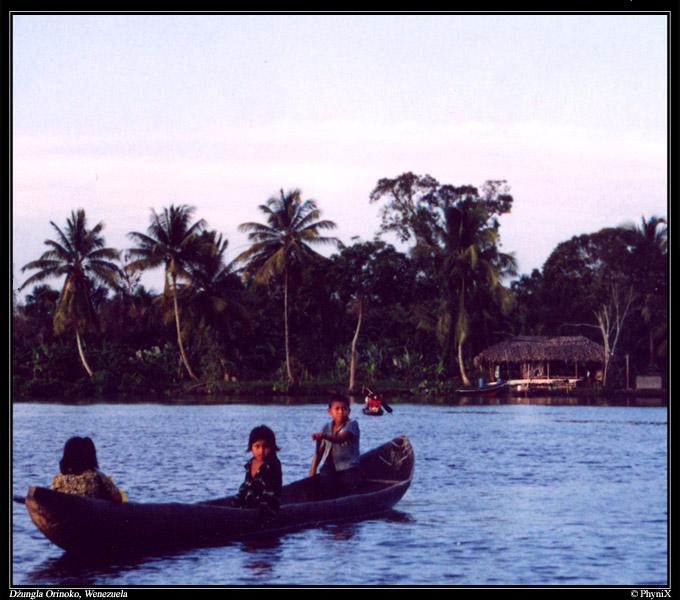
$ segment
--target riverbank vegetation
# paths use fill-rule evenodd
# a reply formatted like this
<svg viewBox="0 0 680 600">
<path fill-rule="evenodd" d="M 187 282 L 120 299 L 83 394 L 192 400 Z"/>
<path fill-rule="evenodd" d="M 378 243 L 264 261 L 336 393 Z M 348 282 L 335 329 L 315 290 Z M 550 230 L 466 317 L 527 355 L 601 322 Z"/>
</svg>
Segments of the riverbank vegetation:
<svg viewBox="0 0 680 600">
<path fill-rule="evenodd" d="M 624 356 L 633 375 L 652 372 L 665 376 L 668 352 L 667 228 L 664 219 L 656 216 L 576 236 L 557 245 L 541 269 L 518 277 L 515 259 L 501 245 L 502 218 L 515 202 L 505 181 L 489 181 L 480 187 L 442 184 L 430 176 L 407 173 L 378 181 L 369 199 L 380 207 L 381 227 L 374 240 L 345 243 L 323 234 L 336 226 L 323 218 L 319 204 L 296 190 L 278 193 L 258 207 L 265 221 L 240 224 L 252 245 L 232 262 L 228 261 L 228 241 L 201 218 L 194 206 L 174 205 L 152 212 L 147 230 L 130 232 L 131 248 L 115 249 L 105 246 L 103 222 L 90 227 L 86 212 L 74 209 L 63 228 L 52 222 L 56 238 L 45 241 L 46 252 L 22 268 L 18 287 L 27 294 L 13 303 L 12 342 L 12 381 L 14 397 L 81 397 L 188 393 L 291 392 L 302 389 L 349 389 L 365 384 L 428 393 L 446 393 L 469 383 L 477 373 L 473 358 L 483 349 L 513 335 L 585 335 L 606 347 L 605 386 L 624 386 Z M 140 274 L 155 267 L 165 270 L 165 288 L 159 294 L 143 287 Z M 389 233 L 409 247 L 404 252 L 384 240 Z M 333 249 L 326 257 L 315 249 L 323 245 Z"/>
</svg>

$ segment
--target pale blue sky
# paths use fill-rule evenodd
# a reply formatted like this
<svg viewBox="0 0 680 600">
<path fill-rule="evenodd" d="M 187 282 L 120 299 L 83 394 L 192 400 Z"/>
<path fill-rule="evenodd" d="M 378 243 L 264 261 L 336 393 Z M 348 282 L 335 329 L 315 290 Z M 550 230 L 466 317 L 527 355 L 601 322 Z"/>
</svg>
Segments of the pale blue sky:
<svg viewBox="0 0 680 600">
<path fill-rule="evenodd" d="M 261 219 L 256 206 L 281 189 L 299 188 L 318 201 L 325 217 L 338 222 L 338 236 L 348 244 L 354 234 L 370 240 L 379 228 L 378 207 L 367 202 L 376 180 L 406 172 L 429 173 L 443 183 L 480 185 L 487 179 L 507 179 L 515 198 L 513 213 L 503 218 L 501 232 L 504 250 L 516 253 L 522 273 L 541 266 L 556 244 L 576 235 L 666 212 L 667 76 L 665 15 L 236 16 L 232 15 L 18 15 L 13 18 L 13 102 L 14 164 L 13 215 L 15 276 L 23 281 L 19 268 L 42 253 L 44 238 L 53 237 L 49 220 L 63 224 L 72 209 L 84 207 L 92 223 L 104 219 L 107 244 L 123 249 L 129 245 L 126 232 L 146 229 L 150 211 L 176 202 L 195 205 L 198 215 L 229 238 L 232 258 L 245 247 L 245 237 L 235 230 L 241 222 Z"/>
</svg>

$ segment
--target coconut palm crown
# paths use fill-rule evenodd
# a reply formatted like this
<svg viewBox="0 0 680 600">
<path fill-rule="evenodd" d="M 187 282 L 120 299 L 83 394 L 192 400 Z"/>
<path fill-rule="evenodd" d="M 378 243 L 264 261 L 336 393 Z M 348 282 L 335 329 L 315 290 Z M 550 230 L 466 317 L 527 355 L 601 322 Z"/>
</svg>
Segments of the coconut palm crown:
<svg viewBox="0 0 680 600">
<path fill-rule="evenodd" d="M 284 316 L 286 365 L 289 384 L 295 383 L 291 367 L 289 337 L 288 311 L 289 275 L 293 266 L 319 258 L 318 253 L 310 246 L 339 243 L 338 238 L 321 236 L 320 231 L 334 229 L 337 225 L 329 220 L 320 220 L 321 213 L 314 199 L 303 200 L 301 191 L 296 189 L 285 193 L 281 189 L 279 197 L 272 197 L 264 204 L 259 206 L 260 211 L 268 218 L 266 224 L 251 222 L 240 224 L 239 231 L 248 232 L 248 238 L 252 245 L 237 257 L 236 261 L 245 263 L 245 273 L 254 277 L 256 283 L 266 283 L 277 275 L 284 275 Z"/>
<path fill-rule="evenodd" d="M 202 219 L 191 223 L 196 208 L 185 205 L 171 205 L 159 214 L 152 210 L 151 222 L 146 233 L 132 232 L 127 236 L 138 245 L 128 251 L 131 261 L 125 268 L 130 271 L 145 270 L 165 266 L 165 280 L 164 297 L 172 296 L 178 346 L 181 358 L 191 379 L 198 379 L 190 365 L 184 348 L 177 295 L 179 282 L 190 282 L 189 265 L 196 259 L 200 249 L 200 234 L 204 231 L 206 224 Z"/>
<path fill-rule="evenodd" d="M 44 242 L 49 248 L 38 260 L 30 262 L 22 267 L 22 272 L 29 270 L 37 271 L 22 284 L 19 290 L 53 277 L 66 277 L 53 318 L 54 331 L 58 334 L 71 329 L 75 333 L 80 359 L 88 375 L 92 378 L 93 372 L 86 360 L 82 346 L 81 335 L 85 330 L 97 328 L 97 319 L 92 300 L 93 287 L 98 283 L 114 289 L 122 272 L 113 261 L 119 259 L 119 251 L 104 246 L 104 239 L 101 234 L 104 225 L 102 221 L 90 229 L 88 228 L 86 214 L 82 208 L 72 212 L 64 230 L 51 221 L 49 222 L 58 234 L 57 240 L 48 239 Z"/>
</svg>

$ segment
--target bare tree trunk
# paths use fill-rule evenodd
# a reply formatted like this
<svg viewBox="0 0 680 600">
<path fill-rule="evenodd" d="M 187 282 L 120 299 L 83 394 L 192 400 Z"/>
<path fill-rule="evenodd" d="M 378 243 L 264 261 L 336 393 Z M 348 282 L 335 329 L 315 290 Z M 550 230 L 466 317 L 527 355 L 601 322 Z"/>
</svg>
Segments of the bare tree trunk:
<svg viewBox="0 0 680 600">
<path fill-rule="evenodd" d="M 198 380 L 198 377 L 195 375 L 190 366 L 184 349 L 181 332 L 178 303 L 176 289 L 176 279 L 174 275 L 172 275 L 172 290 L 174 311 L 178 344 L 182 361 L 190 377 L 194 380 Z"/>
<path fill-rule="evenodd" d="M 635 295 L 632 288 L 628 289 L 622 299 L 619 287 L 612 286 L 611 293 L 611 297 L 608 303 L 595 312 L 595 316 L 602 335 L 605 351 L 603 371 L 603 386 L 606 386 L 608 369 L 611 358 L 614 354 L 622 331 L 624 322 L 628 315 L 635 299 Z"/>
<path fill-rule="evenodd" d="M 285 354 L 287 374 L 288 382 L 290 385 L 294 384 L 294 377 L 292 372 L 290 360 L 289 337 L 288 307 L 288 273 L 286 269 L 284 277 L 284 323 L 285 345 Z"/>
<path fill-rule="evenodd" d="M 78 329 L 76 329 L 76 338 L 78 350 L 81 362 L 87 373 L 90 378 L 94 377 L 93 376 L 93 372 L 88 363 L 85 357 Z"/>
<path fill-rule="evenodd" d="M 468 378 L 464 367 L 462 350 L 463 346 L 463 341 L 457 342 L 457 348 L 458 362 L 460 374 L 464 385 L 468 387 L 471 385 L 469 378 Z"/>
<path fill-rule="evenodd" d="M 230 379 L 230 377 L 226 363 L 223 357 L 221 356 L 220 355 L 219 360 L 220 364 L 222 368 L 223 374 L 223 381 L 228 382 Z"/>
<path fill-rule="evenodd" d="M 604 349 L 603 366 L 603 374 L 602 383 L 603 387 L 606 386 L 608 369 L 611 355 L 610 344 L 610 323 L 608 306 L 603 306 L 600 311 L 595 311 L 595 314 L 602 337 Z"/>
<path fill-rule="evenodd" d="M 350 368 L 349 391 L 351 392 L 355 390 L 356 372 L 357 344 L 363 317 L 363 299 L 358 299 L 358 305 L 359 311 L 357 324 L 351 347 Z"/>
</svg>

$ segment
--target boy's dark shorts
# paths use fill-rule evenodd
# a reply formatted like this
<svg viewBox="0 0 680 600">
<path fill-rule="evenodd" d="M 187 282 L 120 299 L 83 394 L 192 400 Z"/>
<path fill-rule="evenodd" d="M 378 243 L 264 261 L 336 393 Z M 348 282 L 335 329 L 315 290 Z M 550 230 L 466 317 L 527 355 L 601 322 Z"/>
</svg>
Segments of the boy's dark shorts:
<svg viewBox="0 0 680 600">
<path fill-rule="evenodd" d="M 343 471 L 321 470 L 318 477 L 319 487 L 319 495 L 320 499 L 329 499 L 354 494 L 358 489 L 361 482 L 361 472 L 358 466 Z"/>
</svg>

